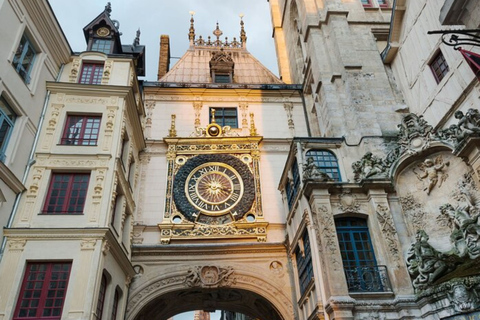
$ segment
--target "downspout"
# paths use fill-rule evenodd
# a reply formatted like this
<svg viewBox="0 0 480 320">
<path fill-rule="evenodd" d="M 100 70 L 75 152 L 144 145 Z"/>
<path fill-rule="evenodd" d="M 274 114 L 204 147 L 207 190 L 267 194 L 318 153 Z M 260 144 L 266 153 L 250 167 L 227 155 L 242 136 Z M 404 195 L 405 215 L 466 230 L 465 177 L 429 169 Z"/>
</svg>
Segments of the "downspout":
<svg viewBox="0 0 480 320">
<path fill-rule="evenodd" d="M 31 168 L 35 162 L 34 158 L 35 154 L 35 150 L 39 140 L 41 131 L 45 117 L 46 112 L 50 97 L 51 91 L 47 90 L 41 115 L 39 121 L 37 130 L 26 167 L 22 180 L 22 185 L 25 185 L 29 172 Z M 5 229 L 11 228 L 18 209 L 19 203 L 24 190 L 16 195 L 13 207 L 8 221 Z M 2 261 L 7 240 L 5 236 L 3 236 L 2 242 L 0 250 L 0 263 Z M 59 82 L 65 64 L 62 63 L 59 71 L 55 80 L 55 82 Z"/>
<path fill-rule="evenodd" d="M 302 102 L 304 113 L 307 129 L 308 138 L 312 136 L 311 133 L 309 121 L 309 117 L 308 116 L 306 104 L 304 95 L 303 90 L 303 85 L 301 89 L 298 90 L 300 94 L 302 101 Z"/>
<path fill-rule="evenodd" d="M 380 53 L 383 62 L 385 62 L 385 60 L 391 48 L 391 44 L 390 46 L 394 19 L 395 15 L 396 4 L 397 0 L 394 0 L 392 6 L 392 11 L 391 15 L 390 28 L 388 37 L 387 44 L 386 48 Z"/>
</svg>

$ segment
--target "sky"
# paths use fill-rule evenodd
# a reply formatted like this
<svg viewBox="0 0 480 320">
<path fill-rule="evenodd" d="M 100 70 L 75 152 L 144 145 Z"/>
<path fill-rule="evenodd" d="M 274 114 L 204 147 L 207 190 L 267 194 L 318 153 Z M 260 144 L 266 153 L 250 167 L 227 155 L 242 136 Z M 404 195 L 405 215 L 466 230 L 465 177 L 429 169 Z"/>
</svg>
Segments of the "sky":
<svg viewBox="0 0 480 320">
<path fill-rule="evenodd" d="M 195 26 L 197 38 L 200 34 L 206 39 L 214 31 L 217 21 L 222 32 L 222 41 L 226 35 L 230 41 L 235 37 L 239 40 L 240 26 L 240 14 L 244 14 L 245 29 L 247 36 L 247 49 L 250 53 L 275 74 L 279 75 L 272 33 L 271 19 L 268 0 L 134 0 L 110 0 L 112 7 L 111 19 L 119 21 L 122 44 L 132 44 L 135 37 L 137 29 L 141 29 L 140 44 L 146 45 L 146 53 L 147 67 L 145 80 L 155 81 L 158 68 L 159 40 L 161 34 L 170 35 L 171 66 L 179 60 L 172 57 L 180 57 L 187 51 L 189 44 L 188 35 L 190 24 L 190 11 L 194 11 Z M 71 0 L 48 0 L 74 52 L 80 52 L 86 50 L 86 44 L 82 29 L 103 11 L 108 1 L 90 0 L 75 1 Z M 174 317 L 174 320 L 193 320 L 193 312 L 188 312 Z M 220 312 L 211 313 L 211 320 L 219 320 Z"/>
<path fill-rule="evenodd" d="M 268 0 L 134 0 L 110 0 L 112 7 L 111 19 L 119 21 L 122 34 L 122 44 L 129 44 L 133 43 L 137 29 L 141 29 L 140 44 L 146 45 L 146 53 L 147 67 L 145 80 L 155 81 L 158 68 L 159 40 L 160 35 L 165 34 L 170 35 L 170 48 L 172 57 L 181 57 L 186 51 L 189 45 L 188 34 L 190 23 L 190 11 L 194 11 L 195 26 L 197 39 L 200 34 L 205 38 L 212 34 L 218 20 L 220 28 L 223 32 L 222 41 L 226 35 L 230 41 L 235 37 L 239 40 L 240 26 L 240 14 L 244 14 L 245 29 L 247 36 L 247 50 L 275 74 L 279 75 L 272 33 L 271 19 Z M 86 44 L 82 29 L 104 10 L 107 1 L 91 0 L 74 1 L 70 0 L 49 0 L 57 18 L 74 52 L 80 52 L 85 50 Z M 179 60 L 171 58 L 171 67 Z"/>
</svg>

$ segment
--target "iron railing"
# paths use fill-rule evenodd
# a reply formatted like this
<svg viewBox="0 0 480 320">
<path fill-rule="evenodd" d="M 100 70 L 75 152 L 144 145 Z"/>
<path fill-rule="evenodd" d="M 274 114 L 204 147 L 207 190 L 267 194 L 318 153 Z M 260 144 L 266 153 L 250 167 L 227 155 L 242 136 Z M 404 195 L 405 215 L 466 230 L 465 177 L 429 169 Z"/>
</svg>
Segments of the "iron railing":
<svg viewBox="0 0 480 320">
<path fill-rule="evenodd" d="M 386 266 L 360 266 L 362 267 L 345 268 L 345 273 L 349 292 L 391 292 L 392 290 Z"/>
</svg>

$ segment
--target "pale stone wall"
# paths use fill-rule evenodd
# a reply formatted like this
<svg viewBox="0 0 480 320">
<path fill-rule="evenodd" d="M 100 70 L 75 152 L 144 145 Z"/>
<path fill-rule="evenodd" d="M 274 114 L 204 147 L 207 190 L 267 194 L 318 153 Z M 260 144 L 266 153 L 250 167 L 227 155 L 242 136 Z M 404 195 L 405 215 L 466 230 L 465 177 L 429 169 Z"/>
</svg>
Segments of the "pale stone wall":
<svg viewBox="0 0 480 320">
<path fill-rule="evenodd" d="M 460 109 L 465 110 L 475 105 L 479 91 L 474 74 L 460 53 L 452 48 L 443 44 L 440 35 L 427 35 L 425 31 L 446 29 L 439 22 L 440 11 L 444 1 L 409 1 L 401 29 L 400 48 L 397 55 L 392 64 L 393 71 L 411 112 L 424 115 L 426 120 L 434 126 L 438 124 L 442 125 L 448 122 L 454 111 Z M 429 65 L 439 49 L 443 53 L 450 70 L 443 80 L 437 84 Z M 479 52 L 475 47 L 463 45 L 463 49 Z"/>
<path fill-rule="evenodd" d="M 40 1 L 33 3 L 26 1 L 3 1 L 0 10 L 0 36 L 2 40 L 2 45 L 0 49 L 0 95 L 5 99 L 17 116 L 5 153 L 5 159 L 1 165 L 0 178 L 3 182 L 2 189 L 6 202 L 0 208 L 0 226 L 5 226 L 12 211 L 16 195 L 24 189 L 21 183 L 38 126 L 46 95 L 46 88 L 45 81 L 52 81 L 56 78 L 61 65 L 69 61 L 70 49 L 64 36 L 46 1 Z M 30 75 L 31 80 L 28 84 L 24 82 L 12 65 L 13 58 L 23 34 L 26 34 L 34 46 L 37 53 Z M 55 34 L 55 37 L 46 37 L 46 34 Z M 3 233 L 3 227 L 0 231 L 0 238 Z"/>
</svg>

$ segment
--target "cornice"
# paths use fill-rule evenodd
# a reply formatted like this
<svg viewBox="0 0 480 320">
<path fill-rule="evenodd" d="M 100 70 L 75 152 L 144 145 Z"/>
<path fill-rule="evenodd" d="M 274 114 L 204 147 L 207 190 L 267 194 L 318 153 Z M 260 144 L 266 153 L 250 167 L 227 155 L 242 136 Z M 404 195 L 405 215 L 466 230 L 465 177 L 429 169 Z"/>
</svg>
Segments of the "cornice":
<svg viewBox="0 0 480 320">
<path fill-rule="evenodd" d="M 126 98 L 130 94 L 132 95 L 131 99 L 134 99 L 133 95 L 133 91 L 132 87 L 128 86 L 110 85 L 97 85 L 83 84 L 67 82 L 59 82 L 47 81 L 46 86 L 47 90 L 51 91 L 51 93 L 62 93 L 68 95 L 91 96 L 107 97 L 114 96 L 118 96 L 122 98 Z"/>
<path fill-rule="evenodd" d="M 262 253 L 265 254 L 275 254 L 282 253 L 286 255 L 286 249 L 284 243 L 258 243 L 248 242 L 250 243 L 220 244 L 189 244 L 147 245 L 133 245 L 132 252 L 132 257 L 153 256 L 205 256 L 224 255 L 256 254 Z"/>
<path fill-rule="evenodd" d="M 9 239 L 24 239 L 28 241 L 49 240 L 85 240 L 87 237 L 95 240 L 106 240 L 109 245 L 109 250 L 124 272 L 131 277 L 135 274 L 129 258 L 114 236 L 108 228 L 6 228 L 4 231 L 4 235 Z"/>
</svg>

